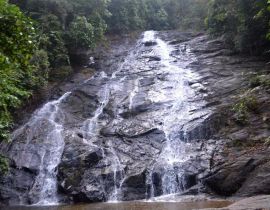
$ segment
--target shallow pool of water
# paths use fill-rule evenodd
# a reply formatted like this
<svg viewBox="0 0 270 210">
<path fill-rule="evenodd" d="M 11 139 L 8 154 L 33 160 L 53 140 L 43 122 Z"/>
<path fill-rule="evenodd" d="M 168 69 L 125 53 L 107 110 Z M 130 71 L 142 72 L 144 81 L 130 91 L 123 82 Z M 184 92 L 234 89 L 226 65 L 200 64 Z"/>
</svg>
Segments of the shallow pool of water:
<svg viewBox="0 0 270 210">
<path fill-rule="evenodd" d="M 226 207 L 232 203 L 228 201 L 199 201 L 197 202 L 180 202 L 182 203 L 176 202 L 129 202 L 117 203 L 104 203 L 84 205 L 80 205 L 58 206 L 52 206 L 36 207 L 38 206 L 25 207 L 21 206 L 17 207 L 0 207 L 0 210 L 56 210 L 190 210 L 194 209 L 213 208 L 219 208 Z"/>
</svg>

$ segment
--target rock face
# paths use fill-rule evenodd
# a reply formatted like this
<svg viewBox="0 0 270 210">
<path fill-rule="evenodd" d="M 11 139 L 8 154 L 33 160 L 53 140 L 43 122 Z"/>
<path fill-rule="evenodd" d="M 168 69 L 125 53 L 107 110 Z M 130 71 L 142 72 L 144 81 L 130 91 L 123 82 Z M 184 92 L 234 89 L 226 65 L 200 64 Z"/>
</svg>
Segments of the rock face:
<svg viewBox="0 0 270 210">
<path fill-rule="evenodd" d="M 255 149 L 237 149 L 229 146 L 235 142 L 242 142 L 251 137 L 262 139 L 270 135 L 266 114 L 269 108 L 268 99 L 258 88 L 255 93 L 263 103 L 260 114 L 251 114 L 252 125 L 256 126 L 254 131 L 234 123 L 230 105 L 237 100 L 234 96 L 248 84 L 245 74 L 264 68 L 264 63 L 254 58 L 244 58 L 232 55 L 230 51 L 225 49 L 220 40 L 209 40 L 208 36 L 169 31 L 157 33 L 146 32 L 136 44 L 113 42 L 111 50 L 99 58 L 99 73 L 79 84 L 68 84 L 59 88 L 53 100 L 37 111 L 27 123 L 13 133 L 13 142 L 7 145 L 2 145 L 2 151 L 10 158 L 11 170 L 7 175 L 0 179 L 0 202 L 6 204 L 46 204 L 56 202 L 90 202 L 143 199 L 172 193 L 187 194 L 196 194 L 201 192 L 214 193 L 221 195 L 251 195 L 265 193 L 270 193 L 268 172 L 269 166 L 268 149 L 261 145 L 261 152 Z M 73 90 L 58 99 L 68 88 Z"/>
<path fill-rule="evenodd" d="M 252 197 L 245 199 L 239 201 L 234 204 L 233 204 L 226 208 L 218 208 L 221 210 L 256 210 L 260 209 L 263 210 L 270 209 L 270 196 L 266 195 L 261 195 L 263 196 L 258 196 Z M 218 210 L 216 209 L 204 209 L 207 210 Z"/>
<path fill-rule="evenodd" d="M 200 64 L 198 70 L 203 79 L 203 82 L 208 84 L 207 88 L 211 90 L 210 94 L 206 97 L 210 106 L 215 107 L 215 112 L 223 114 L 223 118 L 219 123 L 221 130 L 214 135 L 216 141 L 224 145 L 216 151 L 210 160 L 211 166 L 209 172 L 202 176 L 201 180 L 205 187 L 213 193 L 224 196 L 252 196 L 260 194 L 270 194 L 269 185 L 269 147 L 265 143 L 270 135 L 268 119 L 269 107 L 270 103 L 268 87 L 262 86 L 256 87 L 250 86 L 250 81 L 256 71 L 259 74 L 264 74 L 266 79 L 269 72 L 269 66 L 263 64 L 258 58 L 252 57 L 244 58 L 233 55 L 226 50 L 220 48 L 222 42 L 217 40 L 208 42 L 204 41 L 206 37 L 199 37 L 204 48 L 195 40 L 193 40 L 196 45 L 192 50 L 198 55 Z M 247 122 L 243 124 L 236 121 L 235 113 L 231 110 L 241 98 L 250 98 L 255 101 L 254 105 L 247 114 Z M 197 66 L 197 63 L 191 65 Z M 221 67 L 220 62 L 223 64 Z"/>
<path fill-rule="evenodd" d="M 145 182 L 137 180 L 143 179 L 143 175 L 144 171 L 159 154 L 165 141 L 165 136 L 163 132 L 158 130 L 154 130 L 147 133 L 143 133 L 139 136 L 129 137 L 121 136 L 99 138 L 101 146 L 91 145 L 82 145 L 82 139 L 71 137 L 68 141 L 65 148 L 62 161 L 59 167 L 59 173 L 58 175 L 61 186 L 65 193 L 70 194 L 74 197 L 75 201 L 82 202 L 104 201 L 112 198 L 107 196 L 114 196 L 107 193 L 112 192 L 121 185 L 123 195 L 131 200 L 136 199 L 143 199 L 145 195 Z M 125 174 L 125 180 L 121 183 L 121 179 Z M 142 191 L 139 193 L 133 193 L 134 190 Z M 116 160 L 116 153 L 120 160 Z"/>
</svg>

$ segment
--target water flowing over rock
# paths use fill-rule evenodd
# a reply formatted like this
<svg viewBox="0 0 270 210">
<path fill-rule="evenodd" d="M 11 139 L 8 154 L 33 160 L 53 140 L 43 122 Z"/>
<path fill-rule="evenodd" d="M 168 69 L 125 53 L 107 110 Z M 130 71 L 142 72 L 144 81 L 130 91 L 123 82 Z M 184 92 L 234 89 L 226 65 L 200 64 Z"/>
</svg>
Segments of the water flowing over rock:
<svg viewBox="0 0 270 210">
<path fill-rule="evenodd" d="M 219 112 L 221 104 L 226 104 L 230 99 L 225 98 L 238 87 L 238 81 L 232 80 L 233 75 L 225 71 L 222 75 L 217 67 L 224 66 L 220 60 L 214 70 L 213 54 L 220 50 L 220 42 L 210 43 L 205 36 L 198 36 L 188 33 L 161 32 L 148 31 L 129 49 L 122 50 L 126 45 L 116 45 L 103 60 L 99 59 L 99 70 L 94 77 L 89 78 L 55 101 L 49 102 L 35 112 L 29 122 L 24 125 L 13 133 L 13 141 L 7 145 L 2 145 L 2 149 L 10 159 L 11 169 L 8 175 L 0 180 L 0 198 L 3 203 L 12 204 L 50 204 L 60 202 L 77 202 L 122 201 L 142 199 L 152 199 L 157 196 L 173 194 L 190 193 L 197 193 L 201 190 L 199 183 L 212 173 L 213 160 L 218 159 L 225 142 L 212 139 L 225 122 L 223 114 Z M 236 77 L 241 81 L 239 72 Z"/>
<path fill-rule="evenodd" d="M 64 129 L 62 123 L 65 117 L 64 114 L 59 106 L 71 94 L 66 92 L 60 99 L 48 103 L 39 110 L 33 114 L 33 116 L 28 122 L 13 133 L 12 138 L 14 142 L 9 145 L 9 155 L 17 166 L 11 169 L 11 175 L 4 180 L 8 186 L 6 196 L 17 196 L 15 201 L 10 200 L 10 204 L 17 204 L 32 203 L 42 205 L 47 204 L 58 203 L 59 199 L 57 191 L 57 171 L 56 169 L 61 160 L 62 155 L 65 143 L 63 133 Z M 18 194 L 12 191 L 12 187 L 18 190 Z"/>
<path fill-rule="evenodd" d="M 190 158 L 184 153 L 186 145 L 181 138 L 183 124 L 196 116 L 201 117 L 202 112 L 190 116 L 190 111 L 203 106 L 203 102 L 192 103 L 187 100 L 196 98 L 195 91 L 190 88 L 188 84 L 189 77 L 195 77 L 186 66 L 189 62 L 182 62 L 180 67 L 174 64 L 174 58 L 170 55 L 173 50 L 170 46 L 156 36 L 155 32 L 150 31 L 145 33 L 143 37 L 129 53 L 122 64 L 118 66 L 117 71 L 102 73 L 87 82 L 85 86 L 78 89 L 86 95 L 91 95 L 94 89 L 97 101 L 95 109 L 90 112 L 95 114 L 80 121 L 81 126 L 74 131 L 72 127 L 66 140 L 67 145 L 65 148 L 62 161 L 59 167 L 59 178 L 63 192 L 72 195 L 75 201 L 91 202 L 108 200 L 113 201 L 143 199 L 156 195 L 176 193 L 182 191 L 184 184 L 179 180 L 186 176 L 181 170 L 181 163 Z M 154 180 L 155 174 L 161 177 L 161 181 Z M 162 189 L 153 190 L 160 185 Z M 195 59 L 190 53 L 190 60 Z M 76 95 L 72 94 L 69 100 Z M 145 44 L 150 42 L 155 44 Z"/>
</svg>

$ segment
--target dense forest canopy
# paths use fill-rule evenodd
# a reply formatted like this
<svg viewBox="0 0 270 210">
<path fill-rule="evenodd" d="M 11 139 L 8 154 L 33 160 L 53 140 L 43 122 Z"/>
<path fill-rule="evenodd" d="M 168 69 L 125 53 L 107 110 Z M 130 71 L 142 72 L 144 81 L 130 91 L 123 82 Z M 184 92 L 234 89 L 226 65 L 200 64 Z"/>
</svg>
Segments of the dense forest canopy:
<svg viewBox="0 0 270 210">
<path fill-rule="evenodd" d="M 209 12 L 206 21 L 207 26 L 210 33 L 215 35 L 222 36 L 225 40 L 228 45 L 234 49 L 239 52 L 243 52 L 251 54 L 259 54 L 267 52 L 269 47 L 270 11 L 270 1 L 266 0 L 210 0 L 209 3 Z"/>
<path fill-rule="evenodd" d="M 0 130 L 0 140 L 9 140 L 9 132 L 12 127 L 12 112 L 18 108 L 33 92 L 37 92 L 50 81 L 56 81 L 72 73 L 73 55 L 78 50 L 92 50 L 96 48 L 98 43 L 105 40 L 105 34 L 118 34 L 146 30 L 168 30 L 172 29 L 205 31 L 214 36 L 221 36 L 226 44 L 237 52 L 261 55 L 268 55 L 270 42 L 270 0 L 264 0 L 9 0 L 0 0 Z M 0 158 L 0 165 L 5 166 L 5 162 Z"/>
</svg>

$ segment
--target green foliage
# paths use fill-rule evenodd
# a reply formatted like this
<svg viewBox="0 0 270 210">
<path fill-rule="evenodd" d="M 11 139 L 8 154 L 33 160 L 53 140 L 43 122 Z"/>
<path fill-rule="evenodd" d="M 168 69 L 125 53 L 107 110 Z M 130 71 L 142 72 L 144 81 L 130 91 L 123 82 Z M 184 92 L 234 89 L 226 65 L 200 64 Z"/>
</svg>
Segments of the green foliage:
<svg viewBox="0 0 270 210">
<path fill-rule="evenodd" d="M 249 80 L 249 85 L 252 89 L 253 88 L 261 86 L 267 89 L 270 89 L 270 75 L 266 75 L 264 74 L 260 75 L 256 74 L 257 75 L 253 75 Z"/>
<path fill-rule="evenodd" d="M 246 142 L 242 140 L 234 140 L 227 145 L 229 145 L 233 147 L 233 148 L 242 147 L 244 146 Z"/>
<path fill-rule="evenodd" d="M 0 176 L 5 175 L 9 170 L 9 166 L 8 161 L 4 156 L 0 155 Z"/>
<path fill-rule="evenodd" d="M 203 29 L 204 24 L 203 21 L 207 14 L 207 4 L 208 0 L 112 0 L 108 8 L 111 14 L 111 16 L 106 19 L 108 24 L 109 30 L 110 32 L 117 33 L 126 32 L 136 30 L 143 30 L 150 29 L 155 30 L 174 29 L 178 28 L 199 29 Z"/>
<path fill-rule="evenodd" d="M 35 80 L 34 82 L 36 85 L 35 89 L 37 89 L 46 85 L 47 85 L 48 78 L 49 74 L 49 64 L 47 52 L 44 50 L 37 50 L 32 57 L 30 63 L 34 66 L 35 70 L 34 72 L 35 76 Z"/>
<path fill-rule="evenodd" d="M 93 16 L 92 16 L 90 20 L 91 23 L 94 29 L 94 46 L 99 42 L 104 40 L 104 34 L 105 34 L 107 29 L 107 25 L 105 21 L 102 17 L 101 15 L 97 14 Z"/>
<path fill-rule="evenodd" d="M 246 104 L 242 102 L 238 102 L 240 103 L 235 104 L 233 108 L 233 110 L 235 113 L 235 118 L 236 122 L 238 122 L 242 124 L 246 124 L 247 123 L 248 111 Z"/>
<path fill-rule="evenodd" d="M 31 58 L 37 49 L 36 34 L 32 20 L 25 16 L 18 7 L 11 5 L 5 0 L 0 0 L 0 78 L 0 141 L 9 140 L 9 130 L 12 124 L 11 112 L 20 105 L 21 105 L 22 101 L 30 95 L 32 88 L 34 88 L 36 79 L 36 66 L 31 64 Z M 0 153 L 0 174 L 2 175 L 8 171 L 8 162 Z"/>
<path fill-rule="evenodd" d="M 36 49 L 36 34 L 33 26 L 33 22 L 20 11 L 18 7 L 11 5 L 5 0 L 0 0 L 0 46 L 1 44 L 0 53 L 0 140 L 8 139 L 8 130 L 11 125 L 11 110 L 18 107 L 22 102 L 26 98 L 30 95 L 31 88 L 35 85 L 35 67 L 31 63 L 31 59 Z"/>
<path fill-rule="evenodd" d="M 204 20 L 207 16 L 208 7 L 207 7 L 209 0 L 176 0 L 170 0 L 165 3 L 165 9 L 168 15 L 168 21 L 171 28 L 180 28 L 185 30 L 189 29 L 198 30 L 204 30 L 205 28 Z"/>
<path fill-rule="evenodd" d="M 270 137 L 269 137 L 264 140 L 265 145 L 270 146 Z"/>
<path fill-rule="evenodd" d="M 57 68 L 55 68 L 53 72 L 52 70 L 50 73 L 50 81 L 55 82 L 60 81 L 64 78 L 67 78 L 70 74 L 71 76 L 72 70 L 71 66 L 67 65 L 68 66 L 61 66 Z"/>
<path fill-rule="evenodd" d="M 50 67 L 47 75 L 52 76 L 56 75 L 61 67 L 66 67 L 71 65 L 70 61 L 72 56 L 76 51 L 84 49 L 93 49 L 99 41 L 103 40 L 107 25 L 104 19 L 111 14 L 107 9 L 109 1 L 107 0 L 30 0 L 26 0 L 22 2 L 18 0 L 13 0 L 12 2 L 17 4 L 36 21 L 36 25 L 38 29 L 38 43 L 39 49 L 41 49 L 47 53 Z M 49 78 L 49 80 L 55 80 L 55 78 Z M 71 72 L 67 72 L 68 75 Z"/>
<path fill-rule="evenodd" d="M 269 41 L 267 40 L 270 26 L 269 24 L 270 20 L 270 15 L 269 4 L 268 0 L 237 0 L 233 1 L 223 0 L 211 0 L 209 4 L 209 13 L 207 18 L 206 23 L 210 33 L 216 35 L 223 35 L 226 43 L 233 49 L 237 51 L 252 54 L 260 54 L 268 50 L 269 46 Z"/>
<path fill-rule="evenodd" d="M 0 51 L 2 59 L 2 64 L 6 66 L 6 68 L 10 67 L 11 68 L 20 70 L 17 74 L 16 79 L 23 81 L 23 85 L 27 86 L 31 85 L 31 75 L 33 71 L 32 67 L 29 64 L 32 55 L 36 49 L 35 32 L 32 21 L 21 13 L 18 7 L 13 5 L 9 5 L 6 0 L 0 0 L 0 43 L 1 47 Z"/>
<path fill-rule="evenodd" d="M 61 21 L 62 16 L 59 17 L 53 14 L 48 13 L 47 15 L 46 13 L 42 14 L 37 11 L 30 14 L 36 14 L 32 17 L 38 16 L 38 18 L 36 19 L 39 23 L 39 48 L 43 49 L 47 54 L 50 67 L 55 68 L 57 68 L 63 65 L 70 65 L 70 63 L 68 53 L 68 49 L 67 49 L 64 37 L 65 32 L 63 31 L 63 27 Z"/>
<path fill-rule="evenodd" d="M 109 29 L 110 32 L 117 33 L 127 32 L 131 30 L 138 30 L 146 27 L 145 18 L 147 8 L 146 4 L 142 1 L 134 0 L 136 1 L 128 0 L 112 0 L 108 7 L 109 10 L 111 14 L 110 16 L 106 18 L 106 22 L 108 23 Z"/>
<path fill-rule="evenodd" d="M 249 85 L 251 88 L 255 88 L 256 87 L 261 86 L 261 77 L 258 75 L 253 75 L 249 80 Z"/>
<path fill-rule="evenodd" d="M 232 109 L 235 114 L 234 117 L 236 121 L 237 122 L 244 125 L 248 123 L 248 116 L 250 112 L 256 112 L 258 108 L 258 103 L 256 97 L 255 97 L 251 95 L 247 94 L 248 95 L 242 96 L 242 97 L 233 107 Z"/>
<path fill-rule="evenodd" d="M 85 16 L 77 16 L 75 20 L 70 24 L 69 30 L 67 33 L 68 41 L 69 39 L 68 45 L 71 45 L 71 47 L 80 48 L 85 48 L 87 49 L 92 48 L 95 46 L 94 39 L 95 35 L 94 32 L 94 28 L 90 22 L 89 23 Z"/>
<path fill-rule="evenodd" d="M 239 148 L 242 148 L 255 147 L 262 144 L 268 145 L 267 143 L 267 139 L 258 139 L 249 138 L 245 139 L 233 139 L 230 143 L 229 141 L 227 145 L 230 147 L 237 148 L 235 147 Z"/>
<path fill-rule="evenodd" d="M 46 48 L 45 48 L 48 53 L 49 60 L 51 67 L 56 68 L 65 65 L 70 65 L 70 61 L 68 53 L 68 49 L 66 48 L 65 43 L 62 32 L 60 31 L 51 31 L 48 35 L 47 33 L 48 38 L 48 42 Z"/>
</svg>

